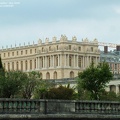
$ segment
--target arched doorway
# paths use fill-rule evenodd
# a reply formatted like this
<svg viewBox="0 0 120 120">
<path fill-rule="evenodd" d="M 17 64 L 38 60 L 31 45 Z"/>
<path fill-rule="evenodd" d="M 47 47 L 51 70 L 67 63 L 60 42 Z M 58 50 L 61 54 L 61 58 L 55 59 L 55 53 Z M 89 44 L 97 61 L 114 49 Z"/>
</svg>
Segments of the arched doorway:
<svg viewBox="0 0 120 120">
<path fill-rule="evenodd" d="M 116 92 L 116 86 L 114 85 L 110 85 L 110 91 L 115 92 Z"/>
<path fill-rule="evenodd" d="M 70 78 L 74 78 L 74 72 L 72 70 L 70 73 Z"/>
<path fill-rule="evenodd" d="M 56 79 L 57 79 L 57 72 L 55 71 L 53 75 L 53 78 Z"/>
<path fill-rule="evenodd" d="M 46 79 L 50 79 L 50 73 L 48 71 L 46 74 Z"/>
</svg>

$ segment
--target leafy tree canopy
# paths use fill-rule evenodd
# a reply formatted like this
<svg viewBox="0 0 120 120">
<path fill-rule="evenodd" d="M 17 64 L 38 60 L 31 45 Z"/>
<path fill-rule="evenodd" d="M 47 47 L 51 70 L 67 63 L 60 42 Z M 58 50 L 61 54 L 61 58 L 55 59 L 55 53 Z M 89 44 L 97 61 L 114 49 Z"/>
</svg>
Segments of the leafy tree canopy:
<svg viewBox="0 0 120 120">
<path fill-rule="evenodd" d="M 33 95 L 34 90 L 37 85 L 38 83 L 39 85 L 40 77 L 41 77 L 39 72 L 32 71 L 32 72 L 27 73 L 27 78 L 26 78 L 24 82 L 23 80 L 24 85 L 23 83 L 22 88 L 20 91 L 20 97 L 28 99 L 30 99 Z"/>
<path fill-rule="evenodd" d="M 13 96 L 18 93 L 18 91 L 22 88 L 22 84 L 23 84 L 27 77 L 27 74 L 20 71 L 5 71 L 5 76 L 0 76 L 0 97 L 5 98 L 15 97 Z"/>
<path fill-rule="evenodd" d="M 99 99 L 99 95 L 102 90 L 106 87 L 106 83 L 107 83 L 111 80 L 113 76 L 111 72 L 108 64 L 104 62 L 102 63 L 101 63 L 96 66 L 95 66 L 93 62 L 88 68 L 87 68 L 82 72 L 78 73 L 78 77 L 80 81 L 81 79 L 81 82 L 80 83 L 83 89 L 89 91 L 91 95 L 90 94 L 91 98 L 91 99 L 95 99 L 95 100 Z"/>
</svg>

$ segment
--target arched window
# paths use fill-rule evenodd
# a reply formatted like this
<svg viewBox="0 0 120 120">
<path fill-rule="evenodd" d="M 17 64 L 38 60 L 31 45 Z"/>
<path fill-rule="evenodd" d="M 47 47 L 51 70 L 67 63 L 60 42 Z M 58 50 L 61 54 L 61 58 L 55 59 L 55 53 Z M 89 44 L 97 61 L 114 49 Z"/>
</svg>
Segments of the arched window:
<svg viewBox="0 0 120 120">
<path fill-rule="evenodd" d="M 30 60 L 30 70 L 32 70 L 32 60 Z"/>
<path fill-rule="evenodd" d="M 12 62 L 12 70 L 14 70 L 14 62 Z"/>
<path fill-rule="evenodd" d="M 43 69 L 43 56 L 41 59 L 41 64 Z"/>
<path fill-rule="evenodd" d="M 4 67 L 6 70 L 6 64 L 4 62 Z"/>
<path fill-rule="evenodd" d="M 81 61 L 82 63 L 81 58 L 79 55 L 78 60 L 78 66 L 81 67 L 82 65 Z"/>
<path fill-rule="evenodd" d="M 16 64 L 16 69 L 18 70 L 19 69 L 18 60 Z"/>
<path fill-rule="evenodd" d="M 50 79 L 50 73 L 48 71 L 46 74 L 46 79 Z"/>
<path fill-rule="evenodd" d="M 50 57 L 48 58 L 49 60 L 49 68 L 50 66 Z"/>
<path fill-rule="evenodd" d="M 8 71 L 10 71 L 10 63 L 8 63 Z"/>
<path fill-rule="evenodd" d="M 93 52 L 93 47 L 91 47 L 91 52 Z"/>
<path fill-rule="evenodd" d="M 49 46 L 49 51 L 51 51 L 51 46 Z"/>
<path fill-rule="evenodd" d="M 21 61 L 21 71 L 23 71 L 23 61 Z"/>
<path fill-rule="evenodd" d="M 36 70 L 36 58 L 34 61 L 34 67 Z"/>
<path fill-rule="evenodd" d="M 58 66 L 58 56 L 56 56 L 56 66 Z"/>
<path fill-rule="evenodd" d="M 69 66 L 72 66 L 72 56 L 70 54 L 69 59 Z"/>
<path fill-rule="evenodd" d="M 72 70 L 70 73 L 70 78 L 74 78 L 74 72 Z"/>
<path fill-rule="evenodd" d="M 43 74 L 41 72 L 40 74 L 40 78 L 42 79 L 43 78 Z"/>
<path fill-rule="evenodd" d="M 57 46 L 57 51 L 58 49 L 58 44 Z"/>
<path fill-rule="evenodd" d="M 53 75 L 53 78 L 56 79 L 57 79 L 57 72 L 55 71 Z"/>
<path fill-rule="evenodd" d="M 44 48 L 42 46 L 42 52 L 44 52 Z"/>
<path fill-rule="evenodd" d="M 25 64 L 25 70 L 27 70 L 28 64 L 26 59 Z"/>
<path fill-rule="evenodd" d="M 79 47 L 79 51 L 81 51 L 81 47 Z"/>
<path fill-rule="evenodd" d="M 35 48 L 35 52 L 36 54 L 36 50 Z"/>
</svg>

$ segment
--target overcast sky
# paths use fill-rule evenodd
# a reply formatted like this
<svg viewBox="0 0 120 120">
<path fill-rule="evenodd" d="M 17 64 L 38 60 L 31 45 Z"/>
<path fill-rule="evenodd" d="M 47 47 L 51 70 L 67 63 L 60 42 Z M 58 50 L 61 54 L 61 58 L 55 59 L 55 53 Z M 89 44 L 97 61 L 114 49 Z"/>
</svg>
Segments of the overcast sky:
<svg viewBox="0 0 120 120">
<path fill-rule="evenodd" d="M 0 0 L 0 49 L 3 45 L 5 49 L 6 46 L 10 47 L 11 45 L 13 46 L 21 44 L 21 45 L 26 44 L 30 43 L 31 45 L 34 41 L 36 44 L 39 38 L 43 40 L 44 41 L 46 37 L 50 39 L 51 42 L 52 37 L 55 36 L 59 39 L 60 39 L 61 34 L 65 34 L 70 40 L 72 36 L 76 36 L 78 41 L 80 41 L 83 39 L 87 38 L 91 41 L 95 38 L 97 38 L 99 42 L 103 42 L 110 43 L 120 44 L 120 0 Z"/>
</svg>

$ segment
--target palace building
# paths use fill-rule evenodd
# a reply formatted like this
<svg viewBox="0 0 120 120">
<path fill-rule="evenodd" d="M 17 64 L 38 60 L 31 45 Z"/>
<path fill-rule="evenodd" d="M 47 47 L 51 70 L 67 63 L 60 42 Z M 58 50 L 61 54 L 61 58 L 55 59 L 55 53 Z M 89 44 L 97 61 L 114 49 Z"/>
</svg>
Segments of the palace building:
<svg viewBox="0 0 120 120">
<path fill-rule="evenodd" d="M 120 45 L 117 45 L 115 49 L 110 51 L 108 50 L 108 46 L 104 46 L 104 51 L 101 51 L 100 56 L 100 62 L 103 62 L 104 61 L 108 63 L 112 73 L 115 75 L 113 76 L 119 75 L 120 77 Z"/>
<path fill-rule="evenodd" d="M 27 45 L 25 45 L 21 46 L 21 45 L 9 48 L 8 47 L 4 48 L 1 49 L 0 52 L 2 60 L 3 65 L 6 70 L 20 70 L 25 72 L 34 71 L 39 71 L 41 74 L 42 79 L 55 79 L 72 78 L 76 77 L 78 74 L 78 72 L 82 71 L 89 66 L 92 61 L 94 61 L 95 64 L 99 64 L 97 63 L 100 62 L 100 51 L 98 48 L 98 42 L 95 38 L 92 42 L 87 39 L 82 40 L 81 42 L 77 41 L 77 39 L 74 35 L 74 37 L 72 37 L 72 40 L 68 40 L 68 39 L 65 35 L 61 35 L 60 39 L 58 41 L 56 37 L 53 37 L 51 41 L 50 42 L 48 38 L 46 38 L 44 43 L 41 42 L 43 41 L 39 39 L 37 44 Z"/>
</svg>

